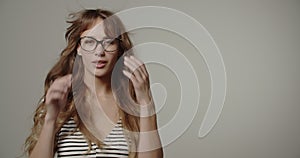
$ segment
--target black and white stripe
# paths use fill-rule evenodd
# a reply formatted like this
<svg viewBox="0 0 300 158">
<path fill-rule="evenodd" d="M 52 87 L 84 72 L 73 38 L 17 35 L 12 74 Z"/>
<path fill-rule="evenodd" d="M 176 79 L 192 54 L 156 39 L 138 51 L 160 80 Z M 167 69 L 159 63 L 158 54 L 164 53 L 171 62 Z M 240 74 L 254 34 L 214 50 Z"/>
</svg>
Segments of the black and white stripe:
<svg viewBox="0 0 300 158">
<path fill-rule="evenodd" d="M 70 120 L 65 123 L 62 127 L 57 135 L 57 158 L 66 158 L 99 157 L 107 157 L 116 158 L 118 157 L 127 158 L 129 153 L 128 150 L 128 144 L 125 137 L 121 119 L 119 119 L 116 125 L 104 140 L 105 146 L 101 149 L 94 143 L 92 143 L 92 147 L 91 152 L 87 153 L 89 147 L 87 142 L 83 134 L 79 130 L 74 120 L 71 117 Z"/>
</svg>

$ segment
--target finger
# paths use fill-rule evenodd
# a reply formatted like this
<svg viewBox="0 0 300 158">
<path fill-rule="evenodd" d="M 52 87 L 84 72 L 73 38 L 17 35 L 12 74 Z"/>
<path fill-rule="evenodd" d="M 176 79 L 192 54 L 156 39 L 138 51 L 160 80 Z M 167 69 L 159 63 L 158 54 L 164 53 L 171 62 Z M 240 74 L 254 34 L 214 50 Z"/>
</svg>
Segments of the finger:
<svg viewBox="0 0 300 158">
<path fill-rule="evenodd" d="M 138 69 L 140 73 L 138 74 L 141 76 L 137 76 L 138 80 L 141 81 L 146 81 L 150 80 L 148 78 L 148 73 L 145 66 L 142 61 L 141 61 L 135 57 L 134 56 L 130 56 L 128 60 L 134 65 L 136 66 L 134 67 L 139 67 L 136 69 Z"/>
<path fill-rule="evenodd" d="M 56 93 L 53 93 L 51 94 L 52 100 L 59 100 L 64 98 L 64 93 L 54 92 Z"/>
<path fill-rule="evenodd" d="M 61 84 L 57 83 L 55 84 L 54 84 L 50 87 L 49 91 L 51 92 L 52 91 L 61 91 L 65 93 L 68 91 L 68 86 L 65 84 L 59 83 Z"/>
<path fill-rule="evenodd" d="M 143 73 L 147 76 L 148 76 L 148 73 L 146 69 L 145 65 L 142 61 L 137 58 L 133 56 L 130 56 L 130 60 L 131 58 L 133 62 L 137 65 L 139 66 L 137 67 L 140 67 Z"/>
<path fill-rule="evenodd" d="M 52 87 L 57 89 L 59 86 L 59 88 L 68 89 L 70 86 L 70 79 L 68 78 L 60 78 L 56 80 L 55 80 L 53 84 L 52 83 Z"/>
<path fill-rule="evenodd" d="M 62 81 L 64 85 L 65 83 L 65 86 L 69 87 L 67 88 L 71 87 L 72 79 L 72 74 L 67 74 L 69 75 L 65 75 L 61 80 L 61 83 Z"/>
<path fill-rule="evenodd" d="M 134 75 L 138 81 L 142 81 L 142 75 L 140 71 L 141 71 L 139 68 L 138 69 L 134 63 L 131 62 L 133 61 L 129 62 L 131 61 L 127 59 L 129 58 L 125 58 L 124 62 L 125 66 L 127 66 L 129 69 Z"/>
<path fill-rule="evenodd" d="M 134 72 L 137 67 L 131 60 L 129 57 L 124 57 L 124 62 L 125 66 L 127 66 L 130 70 L 131 71 L 133 72 L 133 70 Z"/>
<path fill-rule="evenodd" d="M 57 79 L 51 86 L 48 90 L 46 98 L 50 101 L 51 100 L 64 99 L 65 97 L 68 93 L 68 86 L 66 84 L 61 81 L 61 79 Z"/>
<path fill-rule="evenodd" d="M 49 95 L 55 95 L 53 94 L 57 95 L 56 94 L 62 95 L 66 94 L 66 92 L 60 89 L 58 90 L 51 90 L 49 93 Z"/>
<path fill-rule="evenodd" d="M 135 76 L 131 75 L 133 74 L 125 70 L 123 70 L 123 74 L 132 81 L 133 84 L 136 84 L 137 82 L 137 78 L 136 80 Z"/>
<path fill-rule="evenodd" d="M 69 74 L 58 78 L 54 80 L 54 82 L 65 83 L 69 83 L 70 82 L 72 78 L 72 74 Z"/>
<path fill-rule="evenodd" d="M 50 96 L 52 97 L 47 98 L 46 104 L 58 104 L 60 101 L 61 99 L 62 101 L 61 97 L 62 99 L 61 95 L 55 94 L 53 95 Z"/>
<path fill-rule="evenodd" d="M 57 91 L 49 93 L 47 97 L 45 98 L 49 101 L 47 102 L 53 102 L 51 103 L 56 102 L 59 101 L 57 102 L 65 101 L 66 99 L 67 93 L 64 93 L 60 91 Z"/>
</svg>

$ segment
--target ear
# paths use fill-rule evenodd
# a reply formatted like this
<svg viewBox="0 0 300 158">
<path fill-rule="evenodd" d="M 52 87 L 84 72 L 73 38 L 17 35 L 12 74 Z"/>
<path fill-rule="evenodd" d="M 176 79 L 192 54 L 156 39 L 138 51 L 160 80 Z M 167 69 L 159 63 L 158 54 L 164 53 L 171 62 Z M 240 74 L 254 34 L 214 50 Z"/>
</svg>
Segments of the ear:
<svg viewBox="0 0 300 158">
<path fill-rule="evenodd" d="M 78 46 L 77 49 L 77 54 L 80 56 L 82 56 L 82 54 L 80 50 L 80 46 Z"/>
</svg>

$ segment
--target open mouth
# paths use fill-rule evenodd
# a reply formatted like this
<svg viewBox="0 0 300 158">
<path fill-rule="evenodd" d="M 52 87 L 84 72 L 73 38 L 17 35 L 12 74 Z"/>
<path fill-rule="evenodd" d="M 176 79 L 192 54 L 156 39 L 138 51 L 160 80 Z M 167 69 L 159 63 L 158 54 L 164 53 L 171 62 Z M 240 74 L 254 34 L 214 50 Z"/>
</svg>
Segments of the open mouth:
<svg viewBox="0 0 300 158">
<path fill-rule="evenodd" d="M 91 63 L 94 63 L 97 69 L 98 68 L 104 68 L 107 63 L 107 61 L 94 61 Z"/>
</svg>

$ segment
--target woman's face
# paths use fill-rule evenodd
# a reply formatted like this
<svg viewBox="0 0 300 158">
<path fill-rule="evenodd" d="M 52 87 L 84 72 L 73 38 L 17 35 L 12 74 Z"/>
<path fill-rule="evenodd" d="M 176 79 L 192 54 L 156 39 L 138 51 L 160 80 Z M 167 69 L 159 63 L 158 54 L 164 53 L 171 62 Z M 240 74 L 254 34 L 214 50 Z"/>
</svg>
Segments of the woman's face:
<svg viewBox="0 0 300 158">
<path fill-rule="evenodd" d="M 77 49 L 77 52 L 82 58 L 85 69 L 85 75 L 93 75 L 97 77 L 105 77 L 103 76 L 111 75 L 111 73 L 118 58 L 118 45 L 116 41 L 111 42 L 111 41 L 106 35 L 104 31 L 103 19 L 100 19 L 95 22 L 95 25 L 81 34 L 81 40 L 80 44 Z M 105 50 L 102 46 L 104 45 L 108 46 Z M 100 41 L 104 41 L 102 43 L 98 42 Z M 114 50 L 116 51 L 111 51 Z"/>
</svg>

